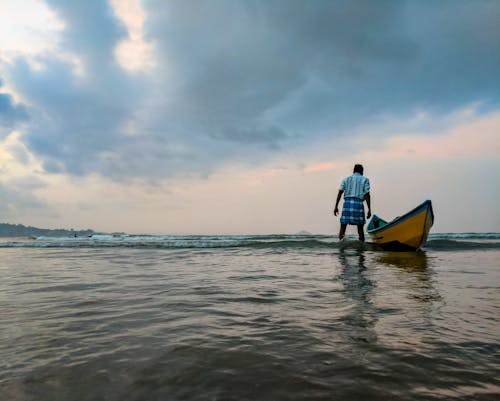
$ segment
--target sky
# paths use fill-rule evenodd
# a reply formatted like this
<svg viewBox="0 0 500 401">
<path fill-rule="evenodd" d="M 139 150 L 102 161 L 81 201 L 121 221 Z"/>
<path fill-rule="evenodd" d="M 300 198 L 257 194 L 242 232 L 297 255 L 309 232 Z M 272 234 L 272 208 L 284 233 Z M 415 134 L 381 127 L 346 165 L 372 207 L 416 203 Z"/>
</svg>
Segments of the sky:
<svg viewBox="0 0 500 401">
<path fill-rule="evenodd" d="M 335 235 L 340 224 L 332 212 L 340 180 L 351 173 L 354 163 L 362 163 L 371 184 L 372 211 L 388 221 L 431 198 L 436 216 L 432 232 L 500 232 L 500 23 L 500 3 L 496 0 L 347 1 L 257 0 L 17 0 L 0 0 L 0 222 L 51 228 L 93 229 L 97 231 L 162 234 L 255 234 L 308 232 Z"/>
</svg>

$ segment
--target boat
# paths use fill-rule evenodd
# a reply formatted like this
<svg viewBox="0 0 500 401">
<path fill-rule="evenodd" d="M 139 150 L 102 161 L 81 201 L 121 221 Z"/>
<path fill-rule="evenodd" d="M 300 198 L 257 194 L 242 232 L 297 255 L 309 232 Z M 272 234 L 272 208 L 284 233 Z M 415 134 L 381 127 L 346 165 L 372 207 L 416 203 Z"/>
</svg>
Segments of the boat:
<svg viewBox="0 0 500 401">
<path fill-rule="evenodd" d="M 422 247 L 426 240 L 434 221 L 434 215 L 431 200 L 426 200 L 421 204 L 405 214 L 396 218 L 389 222 L 382 219 L 378 215 L 373 215 L 367 227 L 367 231 L 374 243 L 386 250 L 403 251 L 415 251 Z"/>
</svg>

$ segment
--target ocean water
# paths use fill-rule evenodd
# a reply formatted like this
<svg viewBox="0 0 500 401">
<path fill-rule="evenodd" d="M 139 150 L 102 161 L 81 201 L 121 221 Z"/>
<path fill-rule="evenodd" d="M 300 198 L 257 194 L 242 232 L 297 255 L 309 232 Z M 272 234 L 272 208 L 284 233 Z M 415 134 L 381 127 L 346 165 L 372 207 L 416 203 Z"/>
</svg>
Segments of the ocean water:
<svg viewBox="0 0 500 401">
<path fill-rule="evenodd" d="M 389 253 L 351 239 L 340 243 L 330 237 L 309 235 L 243 236 L 97 236 L 90 238 L 1 239 L 0 244 L 0 400 L 107 400 L 465 400 L 500 400 L 500 234 L 433 234 L 422 252 Z"/>
</svg>

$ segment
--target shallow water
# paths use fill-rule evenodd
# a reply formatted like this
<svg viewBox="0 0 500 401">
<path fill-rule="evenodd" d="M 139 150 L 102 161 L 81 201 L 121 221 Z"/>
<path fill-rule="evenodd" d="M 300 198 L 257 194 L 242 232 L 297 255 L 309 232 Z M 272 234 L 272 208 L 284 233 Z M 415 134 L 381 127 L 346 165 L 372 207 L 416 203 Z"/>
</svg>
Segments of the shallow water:
<svg viewBox="0 0 500 401">
<path fill-rule="evenodd" d="M 60 240 L 57 246 L 0 246 L 0 400 L 435 400 L 494 400 L 500 395 L 499 368 L 500 251 L 494 239 L 470 239 L 480 246 L 456 247 L 449 238 L 435 238 L 424 253 L 386 253 L 355 242 L 334 245 L 323 239 L 288 238 L 283 240 L 244 237 L 229 240 L 259 242 L 259 246 L 150 246 L 147 239 L 134 246 L 66 246 Z"/>
</svg>

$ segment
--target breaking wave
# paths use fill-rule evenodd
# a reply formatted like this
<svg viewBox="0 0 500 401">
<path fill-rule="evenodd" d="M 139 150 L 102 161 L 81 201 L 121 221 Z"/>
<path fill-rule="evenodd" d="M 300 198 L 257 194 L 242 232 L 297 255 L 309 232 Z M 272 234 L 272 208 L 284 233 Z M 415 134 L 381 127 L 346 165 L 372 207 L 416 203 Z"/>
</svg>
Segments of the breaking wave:
<svg viewBox="0 0 500 401">
<path fill-rule="evenodd" d="M 216 236 L 202 235 L 164 236 L 142 235 L 103 235 L 99 234 L 88 237 L 67 237 L 61 238 L 47 237 L 25 238 L 13 238 L 0 240 L 0 248 L 135 248 L 156 249 L 251 248 L 330 248 L 334 249 L 353 248 L 368 250 L 377 250 L 377 246 L 369 242 L 363 243 L 358 242 L 355 236 L 347 237 L 345 241 L 339 242 L 334 236 L 320 235 L 226 235 Z M 431 234 L 424 248 L 428 250 L 460 250 L 483 249 L 500 249 L 500 233 L 449 233 L 447 234 Z"/>
</svg>

